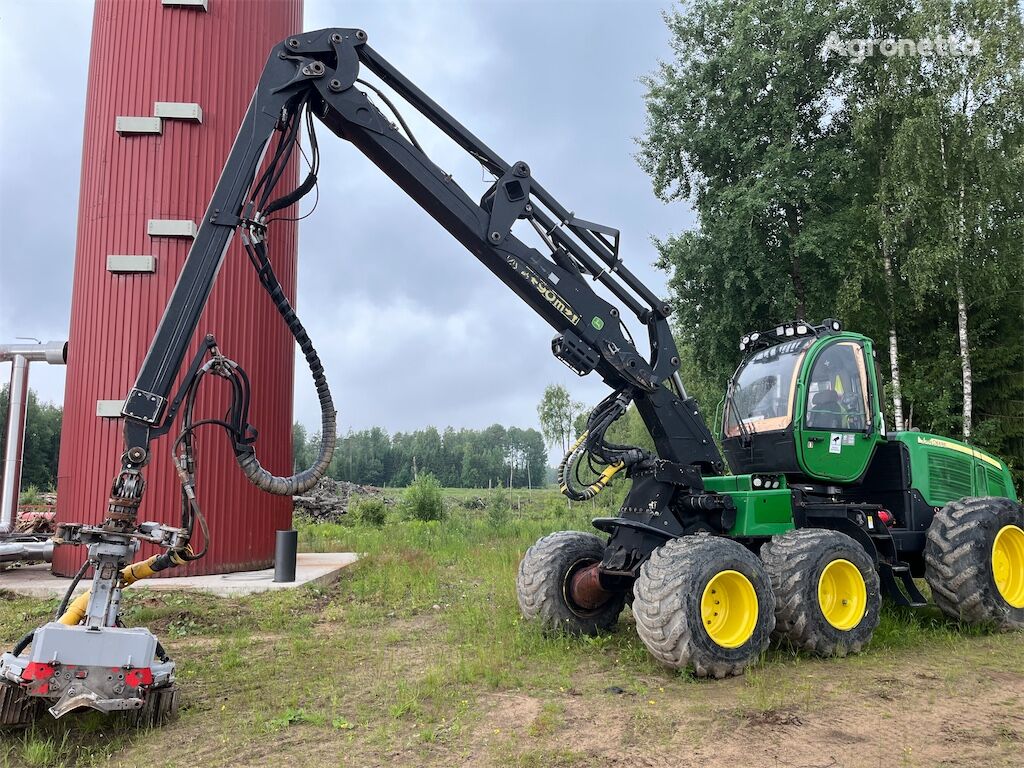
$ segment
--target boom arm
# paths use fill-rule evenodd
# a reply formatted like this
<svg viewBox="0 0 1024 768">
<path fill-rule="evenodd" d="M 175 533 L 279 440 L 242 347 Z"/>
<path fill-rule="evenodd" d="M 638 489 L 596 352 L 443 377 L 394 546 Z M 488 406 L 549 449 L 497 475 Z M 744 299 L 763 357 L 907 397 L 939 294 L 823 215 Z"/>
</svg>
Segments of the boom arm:
<svg viewBox="0 0 1024 768">
<path fill-rule="evenodd" d="M 679 358 L 667 318 L 671 310 L 624 266 L 618 254 L 618 231 L 579 219 L 538 184 L 526 162 L 507 163 L 367 45 L 363 30 L 329 29 L 293 36 L 273 48 L 135 385 L 124 402 L 125 442 L 121 472 L 114 481 L 105 530 L 131 531 L 144 486 L 141 471 L 150 458 L 150 440 L 168 432 L 181 406 L 189 418 L 195 380 L 208 372 L 234 379 L 236 392 L 248 392 L 233 363 L 220 355 L 211 336 L 193 361 L 178 394 L 171 400 L 171 390 L 233 234 L 238 229 L 267 289 L 306 354 L 320 394 L 325 438 L 318 464 L 297 478 L 275 478 L 258 465 L 244 417 L 247 406 L 235 409 L 235 453 L 242 468 L 258 486 L 275 493 L 297 493 L 319 479 L 329 462 L 335 428 L 333 407 L 317 356 L 273 275 L 264 245 L 268 214 L 295 201 L 312 188 L 316 169 L 299 189 L 268 204 L 283 146 L 296 143 L 302 114 L 313 115 L 338 136 L 352 143 L 557 331 L 551 350 L 580 376 L 595 370 L 615 392 L 592 413 L 584 443 L 567 461 L 587 451 L 611 466 L 589 491 L 597 492 L 614 472 L 625 467 L 634 479 L 634 489 L 623 510 L 633 509 L 643 520 L 608 520 L 607 527 L 622 538 L 650 536 L 648 516 L 656 516 L 680 497 L 703 494 L 702 476 L 721 472 L 721 457 L 694 399 L 687 397 L 678 374 Z M 424 153 L 393 106 L 378 89 L 358 78 L 362 66 L 374 74 L 498 178 L 478 203 Z M 604 444 L 603 433 L 632 400 L 654 439 L 657 458 L 637 448 Z M 647 328 L 651 353 L 646 360 L 625 330 L 618 308 L 596 294 L 590 283 L 599 282 Z M 185 417 L 178 471 L 183 483 L 183 521 L 199 516 L 191 486 L 190 419 Z M 698 526 L 721 531 L 729 517 L 721 498 L 687 501 L 684 505 Z M 619 567 L 635 567 L 638 555 L 652 550 L 651 541 L 619 541 Z M 510 230 L 519 219 L 535 228 L 548 253 L 529 247 Z M 388 119 L 359 85 L 375 91 L 390 107 L 406 133 Z M 256 179 L 273 136 L 279 137 L 269 169 Z M 705 522 L 709 512 L 719 515 L 717 525 Z M 676 524 L 656 532 L 660 537 L 676 530 Z M 188 539 L 192 523 L 183 522 Z M 202 365 L 207 352 L 214 360 Z"/>
<path fill-rule="evenodd" d="M 307 101 L 316 116 L 336 134 L 354 144 L 559 333 L 553 342 L 553 353 L 582 375 L 595 369 L 612 388 L 629 388 L 654 438 L 660 457 L 682 464 L 699 464 L 713 471 L 721 459 L 693 401 L 677 397 L 660 385 L 676 377 L 679 361 L 667 319 L 670 310 L 624 266 L 618 255 L 618 232 L 576 218 L 533 178 L 526 162 L 507 163 L 407 79 L 366 43 L 366 33 L 352 29 L 330 29 L 298 35 L 280 43 L 271 53 L 198 233 L 136 382 L 125 403 L 127 447 L 148 450 L 149 430 L 163 423 L 171 385 L 178 372 L 234 230 L 258 221 L 259 212 L 242 210 L 266 148 L 288 113 Z M 366 92 L 355 85 L 361 64 L 375 74 L 499 178 L 480 202 L 475 202 L 372 104 Z M 623 333 L 618 309 L 597 295 L 584 276 L 598 280 L 648 328 L 652 354 L 646 361 Z M 516 219 L 527 219 L 539 229 L 551 252 L 544 256 L 509 232 Z"/>
</svg>

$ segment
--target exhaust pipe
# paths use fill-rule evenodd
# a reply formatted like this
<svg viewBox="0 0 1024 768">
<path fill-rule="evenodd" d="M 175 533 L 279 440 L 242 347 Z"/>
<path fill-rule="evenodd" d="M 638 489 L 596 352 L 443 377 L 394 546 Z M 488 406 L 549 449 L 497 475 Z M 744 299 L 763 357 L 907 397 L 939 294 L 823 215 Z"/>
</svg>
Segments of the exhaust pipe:
<svg viewBox="0 0 1024 768">
<path fill-rule="evenodd" d="M 51 539 L 44 541 L 0 541 L 0 563 L 23 562 L 52 562 L 54 545 Z"/>
</svg>

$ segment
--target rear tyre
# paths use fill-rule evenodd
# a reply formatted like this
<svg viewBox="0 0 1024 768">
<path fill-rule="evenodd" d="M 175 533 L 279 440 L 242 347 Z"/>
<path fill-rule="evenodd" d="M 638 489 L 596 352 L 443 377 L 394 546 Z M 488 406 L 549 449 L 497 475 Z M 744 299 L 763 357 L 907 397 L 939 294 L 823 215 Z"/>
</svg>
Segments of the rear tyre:
<svg viewBox="0 0 1024 768">
<path fill-rule="evenodd" d="M 760 560 L 736 541 L 719 537 L 692 535 L 670 541 L 655 551 L 643 566 L 634 587 L 633 611 L 639 636 L 654 657 L 672 669 L 691 668 L 696 676 L 721 678 L 740 674 L 768 647 L 775 622 L 773 593 L 770 580 Z"/>
<path fill-rule="evenodd" d="M 616 594 L 596 609 L 585 609 L 575 604 L 570 597 L 569 587 L 573 575 L 583 568 L 601 560 L 605 549 L 605 543 L 596 535 L 575 531 L 560 531 L 541 538 L 529 549 L 520 564 L 516 584 L 518 601 L 523 617 L 529 620 L 538 620 L 546 631 L 591 635 L 611 629 L 617 622 L 625 601 L 625 593 Z"/>
<path fill-rule="evenodd" d="M 925 578 L 931 589 L 934 602 L 946 615 L 973 624 L 992 623 L 1002 629 L 1024 629 L 1024 511 L 1019 503 L 1005 497 L 966 498 L 948 503 L 936 513 L 928 530 L 925 551 Z"/>
<path fill-rule="evenodd" d="M 794 530 L 773 538 L 761 548 L 761 557 L 770 576 L 776 599 L 776 621 L 774 639 L 787 642 L 794 647 L 824 656 L 843 656 L 860 651 L 871 639 L 878 624 L 881 604 L 880 580 L 871 558 L 862 546 L 844 533 L 823 529 L 807 528 Z"/>
</svg>

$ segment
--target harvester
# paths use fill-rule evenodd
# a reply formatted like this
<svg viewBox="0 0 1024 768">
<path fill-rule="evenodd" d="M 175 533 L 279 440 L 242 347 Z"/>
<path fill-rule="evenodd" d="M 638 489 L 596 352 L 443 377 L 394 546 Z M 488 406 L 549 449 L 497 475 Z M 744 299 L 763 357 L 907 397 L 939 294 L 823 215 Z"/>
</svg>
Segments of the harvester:
<svg viewBox="0 0 1024 768">
<path fill-rule="evenodd" d="M 904 605 L 924 604 L 913 577 L 925 576 L 937 604 L 953 617 L 1008 628 L 1024 628 L 1024 518 L 1004 462 L 960 441 L 915 432 L 885 433 L 881 389 L 872 340 L 843 331 L 838 321 L 792 322 L 742 337 L 743 361 L 728 387 L 722 442 L 730 473 L 696 402 L 685 390 L 669 319 L 671 311 L 622 261 L 618 229 L 578 218 L 541 185 L 526 162 L 507 163 L 371 47 L 363 30 L 338 28 L 294 35 L 273 48 L 135 384 L 124 400 L 124 446 L 104 521 L 94 525 L 63 523 L 55 541 L 88 548 L 80 579 L 92 568 L 91 591 L 72 601 L 70 592 L 54 620 L 30 632 L 0 658 L 0 725 L 31 723 L 43 701 L 55 717 L 79 708 L 129 712 L 146 722 L 157 722 L 176 708 L 175 665 L 148 629 L 121 626 L 120 591 L 134 581 L 201 557 L 210 541 L 196 486 L 195 432 L 201 428 L 225 429 L 242 472 L 259 488 L 291 496 L 315 485 L 330 463 L 336 436 L 336 413 L 320 359 L 274 273 L 265 237 L 273 219 L 315 188 L 319 169 L 316 122 L 355 146 L 556 331 L 551 352 L 580 376 L 596 372 L 613 392 L 590 413 L 584 433 L 561 465 L 561 487 L 569 499 L 589 500 L 620 472 L 632 482 L 618 516 L 593 521 L 601 535 L 567 530 L 544 537 L 526 552 L 516 583 L 522 614 L 551 630 L 591 634 L 613 627 L 629 601 L 640 637 L 654 656 L 672 668 L 690 667 L 699 677 L 738 674 L 768 646 L 772 636 L 825 655 L 856 651 L 871 639 L 883 592 Z M 313 467 L 292 477 L 275 477 L 260 465 L 255 452 L 256 432 L 249 423 L 250 380 L 209 334 L 186 367 L 186 353 L 235 232 L 260 281 L 304 353 L 321 402 L 323 442 Z M 383 88 L 387 87 L 477 161 L 494 180 L 477 200 L 427 156 Z M 170 440 L 181 488 L 182 514 L 179 524 L 139 520 L 145 473 L 157 439 Z M 606 441 L 607 430 L 633 404 L 653 437 L 654 452 Z M 211 376 L 228 382 L 233 401 L 222 419 L 196 417 L 196 389 Z M 309 173 L 296 190 L 276 192 L 305 122 L 310 145 Z M 141 541 L 160 546 L 164 552 L 143 562 L 131 563 Z M 594 482 L 581 484 L 575 477 L 581 461 L 600 469 Z M 647 353 L 639 351 L 628 324 L 647 329 Z M 375 74 L 379 87 L 360 75 Z"/>
</svg>

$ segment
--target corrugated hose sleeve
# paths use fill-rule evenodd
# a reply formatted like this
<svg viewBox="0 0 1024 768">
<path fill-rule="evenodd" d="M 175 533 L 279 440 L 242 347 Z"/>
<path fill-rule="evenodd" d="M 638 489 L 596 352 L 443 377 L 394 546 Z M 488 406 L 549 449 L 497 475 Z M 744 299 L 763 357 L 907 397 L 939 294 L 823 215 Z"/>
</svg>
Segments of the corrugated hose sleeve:
<svg viewBox="0 0 1024 768">
<path fill-rule="evenodd" d="M 313 378 L 320 405 L 322 417 L 321 441 L 319 455 L 311 467 L 295 475 L 283 477 L 274 475 L 259 464 L 253 445 L 243 445 L 236 447 L 236 460 L 248 479 L 260 489 L 276 495 L 288 496 L 301 494 L 309 490 L 324 476 L 332 459 L 337 439 L 336 413 L 322 364 L 312 343 L 277 280 L 273 277 L 273 283 L 265 287 L 304 355 Z"/>
</svg>

